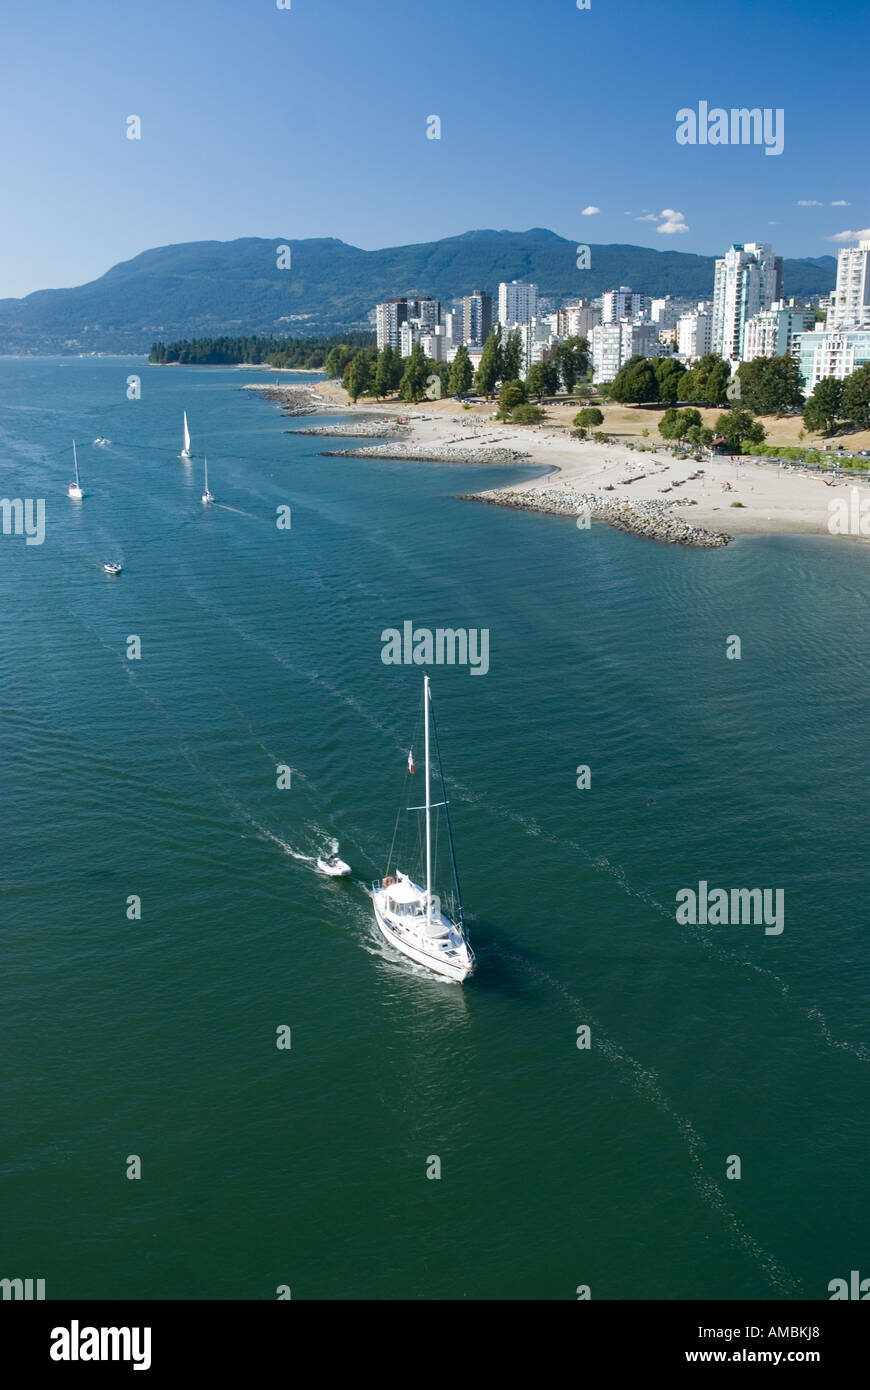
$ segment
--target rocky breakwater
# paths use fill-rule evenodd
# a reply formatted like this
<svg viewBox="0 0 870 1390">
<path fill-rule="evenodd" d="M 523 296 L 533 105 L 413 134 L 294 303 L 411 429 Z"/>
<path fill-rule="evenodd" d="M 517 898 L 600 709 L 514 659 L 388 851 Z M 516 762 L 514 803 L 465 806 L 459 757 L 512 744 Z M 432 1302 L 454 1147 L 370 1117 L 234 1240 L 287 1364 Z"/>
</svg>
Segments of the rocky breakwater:
<svg viewBox="0 0 870 1390">
<path fill-rule="evenodd" d="M 341 424 L 315 426 L 286 430 L 287 434 L 351 438 L 381 438 L 391 435 L 406 437 L 409 428 L 388 417 L 371 417 Z"/>
<path fill-rule="evenodd" d="M 435 446 L 409 443 L 393 443 L 380 446 L 328 451 L 324 456 L 453 463 L 478 465 L 483 464 L 497 466 L 522 462 L 532 457 L 527 453 L 506 448 L 447 444 Z"/>
<path fill-rule="evenodd" d="M 605 498 L 593 493 L 579 492 L 563 486 L 528 489 L 505 489 L 484 493 L 463 495 L 463 499 L 525 510 L 538 511 L 577 518 L 583 516 L 606 523 L 616 528 L 650 539 L 678 545 L 701 547 L 721 547 L 728 544 L 730 537 L 723 533 L 713 532 L 691 524 L 672 514 L 672 503 L 657 499 L 639 500 Z"/>
<path fill-rule="evenodd" d="M 281 406 L 284 414 L 290 416 L 300 416 L 320 413 L 329 408 L 320 393 L 308 385 L 248 384 L 239 389 L 258 393 L 261 398 Z"/>
</svg>

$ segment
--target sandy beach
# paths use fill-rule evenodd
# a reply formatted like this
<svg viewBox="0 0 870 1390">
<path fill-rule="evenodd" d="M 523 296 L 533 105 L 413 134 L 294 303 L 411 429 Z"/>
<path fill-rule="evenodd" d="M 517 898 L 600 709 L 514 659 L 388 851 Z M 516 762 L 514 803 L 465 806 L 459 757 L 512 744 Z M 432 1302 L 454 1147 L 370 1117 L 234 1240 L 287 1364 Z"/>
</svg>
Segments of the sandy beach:
<svg viewBox="0 0 870 1390">
<path fill-rule="evenodd" d="M 546 468 L 546 474 L 475 496 L 488 503 L 575 515 L 586 509 L 596 518 L 647 534 L 685 544 L 722 544 L 707 538 L 783 532 L 829 534 L 830 502 L 836 498 L 848 500 L 854 487 L 870 509 L 870 485 L 823 478 L 790 465 L 726 457 L 675 459 L 660 445 L 652 428 L 645 453 L 624 443 L 602 444 L 570 438 L 565 407 L 549 412 L 554 418 L 536 426 L 512 426 L 491 419 L 496 405 L 476 403 L 466 412 L 453 399 L 408 406 L 393 401 L 352 404 L 336 382 L 312 383 L 326 411 L 348 413 L 347 434 L 352 433 L 352 418 L 376 415 L 401 422 L 400 439 L 381 448 L 362 445 L 334 451 L 345 455 L 420 458 L 446 462 L 513 463 L 518 470 Z M 649 528 L 650 517 L 672 518 L 678 526 Z M 610 411 L 605 407 L 605 431 Z"/>
</svg>

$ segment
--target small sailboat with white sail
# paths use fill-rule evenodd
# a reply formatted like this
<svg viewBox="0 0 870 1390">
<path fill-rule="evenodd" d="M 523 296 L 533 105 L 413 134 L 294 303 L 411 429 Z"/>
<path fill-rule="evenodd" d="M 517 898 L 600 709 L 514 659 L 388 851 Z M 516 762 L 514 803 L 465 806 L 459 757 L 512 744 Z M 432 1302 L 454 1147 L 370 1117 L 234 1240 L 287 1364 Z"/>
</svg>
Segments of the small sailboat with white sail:
<svg viewBox="0 0 870 1390">
<path fill-rule="evenodd" d="M 423 710 L 425 759 L 424 804 L 406 807 L 406 811 L 417 816 L 416 837 L 425 866 L 425 876 L 422 861 L 415 877 L 399 869 L 397 858 L 395 875 L 391 873 L 393 850 L 383 879 L 372 883 L 372 898 L 376 922 L 387 941 L 417 963 L 448 979 L 461 982 L 469 978 L 474 970 L 475 959 L 466 935 L 445 786 L 432 707 L 428 674 L 424 677 Z M 433 853 L 433 814 L 442 810 L 452 872 L 451 899 L 442 907 L 442 899 L 433 893 L 433 866 L 437 855 Z M 431 788 L 431 743 L 433 739 L 442 798 L 433 804 Z M 415 770 L 412 748 L 408 758 L 408 774 L 413 777 Z M 425 817 L 424 824 L 420 824 L 420 812 Z M 425 886 L 417 880 L 425 878 Z"/>
<path fill-rule="evenodd" d="M 209 491 L 207 465 L 207 456 L 204 461 L 204 491 L 201 499 L 204 504 L 210 504 L 214 502 L 214 495 Z"/>
<path fill-rule="evenodd" d="M 190 448 L 191 442 L 186 411 L 183 411 L 183 446 L 180 456 L 182 460 L 189 461 L 191 457 Z"/>
<path fill-rule="evenodd" d="M 69 483 L 68 488 L 68 495 L 71 500 L 81 501 L 83 497 L 83 493 L 80 485 L 77 461 L 76 444 L 73 440 L 74 467 L 75 475 L 74 481 Z"/>
</svg>

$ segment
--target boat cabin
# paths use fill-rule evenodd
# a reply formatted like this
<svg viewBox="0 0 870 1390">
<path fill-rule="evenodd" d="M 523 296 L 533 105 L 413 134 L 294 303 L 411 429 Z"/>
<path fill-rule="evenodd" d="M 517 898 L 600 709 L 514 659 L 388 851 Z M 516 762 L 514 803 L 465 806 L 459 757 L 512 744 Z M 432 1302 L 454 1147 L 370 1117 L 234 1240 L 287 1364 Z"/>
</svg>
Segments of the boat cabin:
<svg viewBox="0 0 870 1390">
<path fill-rule="evenodd" d="M 426 893 L 409 879 L 407 875 L 399 874 L 398 879 L 393 881 L 385 879 L 383 885 L 386 911 L 404 925 L 423 931 L 426 926 Z M 431 918 L 426 934 L 431 937 L 447 936 L 449 926 L 442 917 L 437 899 L 433 898 Z"/>
</svg>

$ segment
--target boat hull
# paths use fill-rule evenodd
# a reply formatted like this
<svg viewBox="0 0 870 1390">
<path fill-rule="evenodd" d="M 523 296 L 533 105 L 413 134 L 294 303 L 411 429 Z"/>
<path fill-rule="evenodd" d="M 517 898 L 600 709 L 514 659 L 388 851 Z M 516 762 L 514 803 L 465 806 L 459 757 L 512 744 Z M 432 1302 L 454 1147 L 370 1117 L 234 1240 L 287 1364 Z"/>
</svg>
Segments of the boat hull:
<svg viewBox="0 0 870 1390">
<path fill-rule="evenodd" d="M 416 946 L 393 929 L 381 911 L 377 892 L 373 892 L 372 896 L 375 918 L 380 929 L 385 938 L 391 945 L 417 963 L 447 979 L 461 983 L 468 979 L 473 972 L 473 963 L 467 966 L 446 959 L 438 954 L 428 952 Z"/>
<path fill-rule="evenodd" d="M 317 862 L 317 869 L 327 876 L 338 878 L 342 878 L 349 877 L 352 873 L 350 866 L 343 861 L 339 860 L 333 865 L 318 857 Z"/>
</svg>

